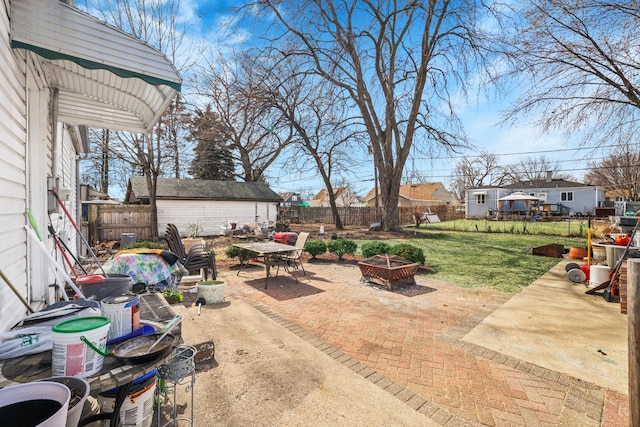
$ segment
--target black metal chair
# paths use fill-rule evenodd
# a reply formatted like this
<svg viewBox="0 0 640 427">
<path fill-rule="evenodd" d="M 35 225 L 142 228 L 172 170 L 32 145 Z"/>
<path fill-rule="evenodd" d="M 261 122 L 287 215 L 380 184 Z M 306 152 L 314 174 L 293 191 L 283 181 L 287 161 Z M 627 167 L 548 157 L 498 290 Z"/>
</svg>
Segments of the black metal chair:
<svg viewBox="0 0 640 427">
<path fill-rule="evenodd" d="M 211 280 L 215 280 L 217 276 L 214 253 L 206 250 L 203 244 L 197 244 L 192 247 L 188 253 L 187 253 L 179 232 L 175 224 L 168 224 L 164 237 L 169 247 L 170 251 L 174 253 L 179 257 L 179 261 L 190 274 L 199 274 L 203 271 L 204 280 L 208 280 L 209 272 L 211 276 Z"/>
</svg>

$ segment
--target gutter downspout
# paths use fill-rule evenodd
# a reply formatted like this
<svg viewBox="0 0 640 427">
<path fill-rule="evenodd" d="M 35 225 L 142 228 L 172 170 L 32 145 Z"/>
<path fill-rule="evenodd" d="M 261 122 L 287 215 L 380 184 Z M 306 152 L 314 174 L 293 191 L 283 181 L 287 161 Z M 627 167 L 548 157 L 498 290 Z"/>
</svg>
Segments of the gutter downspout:
<svg viewBox="0 0 640 427">
<path fill-rule="evenodd" d="M 51 173 L 51 177 L 55 180 L 58 167 L 59 149 L 59 144 L 57 136 L 58 134 L 58 115 L 59 93 L 59 89 L 54 87 L 52 95 L 51 123 L 52 143 L 52 154 Z"/>
<path fill-rule="evenodd" d="M 82 199 L 80 184 L 80 161 L 88 158 L 89 152 L 89 145 L 88 130 L 87 126 L 78 126 L 76 128 L 78 137 L 74 142 L 76 153 L 75 160 L 76 206 L 76 223 L 79 224 L 82 232 Z M 76 253 L 79 259 L 83 258 L 86 254 L 81 253 L 83 247 L 81 239 L 75 238 L 76 248 Z"/>
</svg>

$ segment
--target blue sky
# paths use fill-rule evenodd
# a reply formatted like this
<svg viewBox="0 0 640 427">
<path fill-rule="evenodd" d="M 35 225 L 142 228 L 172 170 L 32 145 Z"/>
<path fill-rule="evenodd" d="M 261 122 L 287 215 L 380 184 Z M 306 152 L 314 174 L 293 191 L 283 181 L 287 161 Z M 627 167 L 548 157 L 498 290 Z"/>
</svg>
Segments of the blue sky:
<svg viewBox="0 0 640 427">
<path fill-rule="evenodd" d="M 464 130 L 471 143 L 478 149 L 498 155 L 503 164 L 516 162 L 527 157 L 544 156 L 548 159 L 560 161 L 561 172 L 568 173 L 580 181 L 583 177 L 587 160 L 601 159 L 603 155 L 586 148 L 579 149 L 580 134 L 568 137 L 555 133 L 542 135 L 533 124 L 522 121 L 516 126 L 499 126 L 500 111 L 508 107 L 508 99 L 490 94 L 476 97 L 463 101 L 459 101 L 458 112 L 464 126 Z M 236 21 L 233 13 L 228 9 L 237 2 L 228 1 L 181 0 L 181 15 L 178 19 L 184 23 L 187 39 L 184 45 L 214 52 L 230 51 L 260 38 L 259 25 L 231 32 L 225 30 L 230 22 Z M 287 160 L 283 159 L 277 166 L 268 171 L 269 184 L 277 192 L 298 191 L 305 195 L 318 193 L 324 186 L 317 173 L 309 172 L 303 174 L 290 172 L 287 166 Z M 417 157 L 409 159 L 406 168 L 407 173 L 413 169 L 420 175 L 431 181 L 442 181 L 449 187 L 449 178 L 461 155 L 441 153 L 434 158 Z M 373 188 L 374 171 L 364 148 L 361 153 L 354 153 L 352 174 L 344 177 L 358 195 L 363 195 Z M 461 153 L 468 156 L 476 155 L 478 151 Z M 86 0 L 77 0 L 80 4 Z"/>
<path fill-rule="evenodd" d="M 489 94 L 471 98 L 459 104 L 459 113 L 463 123 L 465 132 L 471 143 L 479 150 L 483 150 L 498 155 L 502 163 L 514 163 L 525 158 L 542 156 L 560 162 L 561 172 L 570 174 L 580 181 L 583 177 L 587 161 L 603 156 L 588 148 L 578 148 L 581 136 L 577 134 L 568 138 L 558 133 L 541 134 L 534 124 L 522 121 L 516 126 L 500 126 L 500 111 L 508 107 L 508 101 L 502 97 Z M 269 184 L 276 192 L 299 191 L 304 195 L 314 194 L 324 188 L 323 184 L 316 173 L 310 172 L 302 174 L 289 172 L 286 159 L 282 159 L 276 170 L 269 170 Z M 193 28 L 194 37 L 205 36 L 209 40 L 215 40 L 217 36 L 216 28 L 230 20 L 229 13 L 225 10 L 234 2 L 199 1 L 194 0 L 184 2 L 184 6 L 193 6 L 191 14 L 198 17 L 200 28 Z M 434 158 L 416 157 L 407 162 L 406 170 L 415 169 L 420 176 L 424 176 L 433 181 L 441 181 L 448 185 L 450 176 L 460 158 L 459 154 L 447 155 L 443 153 Z M 363 151 L 354 155 L 352 174 L 347 179 L 358 194 L 363 195 L 373 187 L 374 173 L 367 154 Z M 254 40 L 261 35 L 253 29 L 248 29 L 232 38 L 226 38 L 225 45 L 218 44 L 214 49 L 232 49 L 235 42 L 240 45 L 248 40 Z M 475 155 L 478 151 L 462 153 L 466 155 Z"/>
</svg>

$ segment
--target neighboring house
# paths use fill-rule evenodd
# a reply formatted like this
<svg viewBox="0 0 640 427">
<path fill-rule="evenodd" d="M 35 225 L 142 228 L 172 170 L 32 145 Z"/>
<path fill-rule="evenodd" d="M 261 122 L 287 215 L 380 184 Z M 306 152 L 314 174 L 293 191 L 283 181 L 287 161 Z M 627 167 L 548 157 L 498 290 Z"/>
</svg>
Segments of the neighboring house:
<svg viewBox="0 0 640 427">
<path fill-rule="evenodd" d="M 625 193 L 623 190 L 616 189 L 618 190 L 612 190 L 606 191 L 605 197 L 607 202 L 623 202 L 627 200 L 627 196 L 626 198 Z"/>
<path fill-rule="evenodd" d="M 457 205 L 458 203 L 454 194 L 446 189 L 446 187 L 440 182 L 429 182 L 431 183 L 405 184 L 400 187 L 398 206 L 428 206 L 451 205 Z M 364 197 L 363 201 L 369 206 L 375 206 L 376 200 L 374 188 Z"/>
<path fill-rule="evenodd" d="M 363 205 L 356 195 L 347 187 L 334 188 L 334 193 L 337 207 L 355 207 Z M 326 189 L 322 189 L 311 199 L 308 202 L 311 207 L 330 207 L 329 193 Z"/>
<path fill-rule="evenodd" d="M 499 209 L 506 209 L 505 205 L 500 203 L 499 199 L 507 196 L 513 193 L 520 192 L 539 199 L 539 203 L 542 210 L 570 215 L 584 215 L 593 214 L 596 207 L 600 206 L 605 200 L 605 190 L 599 187 L 561 179 L 554 179 L 549 176 L 542 180 L 525 181 L 501 187 L 488 186 L 465 189 L 465 218 L 479 218 L 496 215 Z M 508 209 L 517 210 L 524 207 L 512 205 Z"/>
<path fill-rule="evenodd" d="M 179 90 L 181 80 L 171 63 L 156 50 L 136 39 L 59 0 L 0 0 L 3 6 L 0 13 L 0 55 L 2 62 L 0 69 L 0 93 L 2 107 L 0 111 L 0 212 L 1 228 L 0 269 L 12 283 L 18 293 L 36 310 L 59 299 L 62 293 L 50 284 L 63 282 L 55 279 L 44 251 L 50 252 L 63 265 L 61 255 L 55 251 L 53 239 L 46 230 L 50 223 L 58 234 L 67 236 L 67 246 L 76 249 L 78 240 L 75 230 L 48 190 L 56 188 L 72 218 L 79 224 L 78 183 L 79 160 L 88 150 L 87 127 L 148 133 Z M 28 311 L 8 285 L 0 287 L 0 332 L 6 331 L 27 315 Z M 24 228 L 29 223 L 25 214 L 27 209 L 32 213 L 43 240 L 44 246 L 31 239 L 32 233 Z"/>
<path fill-rule="evenodd" d="M 283 200 L 282 204 L 286 207 L 295 206 L 299 206 L 303 201 L 301 196 L 300 193 L 291 192 L 287 192 L 285 193 L 279 193 L 279 195 L 282 199 Z"/>
<path fill-rule="evenodd" d="M 197 223 L 201 227 L 203 236 L 220 235 L 230 223 L 236 223 L 238 228 L 246 224 L 260 224 L 270 221 L 275 222 L 281 197 L 263 183 L 213 180 L 158 178 L 156 197 L 158 229 L 158 235 L 163 236 L 168 223 L 174 223 L 182 234 L 186 235 L 188 224 Z M 149 204 L 149 195 L 145 177 L 132 177 L 129 182 L 124 203 L 132 203 Z"/>
</svg>

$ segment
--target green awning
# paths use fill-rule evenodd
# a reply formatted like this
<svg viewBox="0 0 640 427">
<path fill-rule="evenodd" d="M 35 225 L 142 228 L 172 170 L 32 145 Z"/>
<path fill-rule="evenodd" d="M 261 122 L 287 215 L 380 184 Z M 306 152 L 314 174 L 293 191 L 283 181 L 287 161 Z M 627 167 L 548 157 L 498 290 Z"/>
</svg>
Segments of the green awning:
<svg viewBox="0 0 640 427">
<path fill-rule="evenodd" d="M 81 125 L 140 133 L 149 132 L 181 88 L 182 80 L 172 63 L 160 52 L 151 46 L 69 5 L 56 0 L 21 0 L 11 2 L 11 47 L 17 49 L 24 49 L 37 54 L 45 71 L 48 84 L 59 91 L 58 119 L 71 125 Z"/>
</svg>

